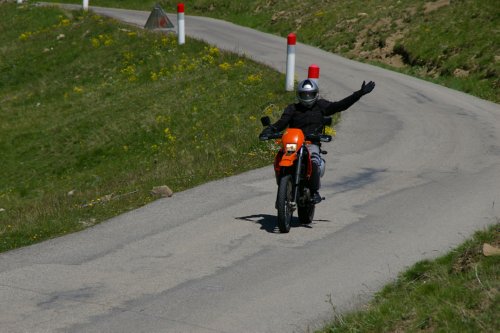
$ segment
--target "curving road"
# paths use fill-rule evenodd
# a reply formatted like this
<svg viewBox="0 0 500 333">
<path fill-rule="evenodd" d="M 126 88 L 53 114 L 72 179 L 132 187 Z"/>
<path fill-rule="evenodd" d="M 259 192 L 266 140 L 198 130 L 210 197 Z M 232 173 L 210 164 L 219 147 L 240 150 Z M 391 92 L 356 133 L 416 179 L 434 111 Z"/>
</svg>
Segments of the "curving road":
<svg viewBox="0 0 500 333">
<path fill-rule="evenodd" d="M 299 77 L 305 76 L 309 65 L 316 62 L 321 68 L 320 86 L 324 97 L 338 100 L 358 88 L 363 80 L 375 80 L 376 89 L 343 114 L 336 141 L 328 147 L 327 168 L 321 193 L 328 198 L 317 207 L 316 219 L 310 227 L 296 225 L 289 234 L 276 234 L 274 202 L 276 188 L 272 168 L 268 167 L 207 184 L 158 201 L 81 232 L 0 255 L 0 332 L 303 332 L 320 326 L 333 315 L 333 307 L 342 312 L 363 303 L 385 283 L 396 277 L 399 271 L 419 260 L 443 254 L 477 230 L 496 221 L 500 214 L 500 109 L 499 105 L 420 80 L 364 64 L 353 62 L 309 46 L 297 44 L 297 70 Z M 285 71 L 285 39 L 212 19 L 188 16 L 186 20 L 187 34 L 267 64 L 280 71 Z M 150 13 L 94 7 L 94 11 L 142 26 Z"/>
</svg>

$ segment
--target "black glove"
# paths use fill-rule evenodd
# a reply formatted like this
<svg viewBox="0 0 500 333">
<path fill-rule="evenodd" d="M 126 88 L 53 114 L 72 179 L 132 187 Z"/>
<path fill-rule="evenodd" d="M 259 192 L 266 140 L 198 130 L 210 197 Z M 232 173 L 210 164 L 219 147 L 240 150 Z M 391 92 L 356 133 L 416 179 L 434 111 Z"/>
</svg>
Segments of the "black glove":
<svg viewBox="0 0 500 333">
<path fill-rule="evenodd" d="M 375 86 L 375 82 L 371 81 L 366 84 L 365 85 L 365 81 L 363 81 L 361 88 L 359 91 L 361 95 L 361 96 L 365 95 L 369 93 L 373 90 Z"/>
<path fill-rule="evenodd" d="M 263 130 L 259 136 L 260 139 L 267 139 L 268 136 L 277 132 L 276 128 L 272 126 L 268 126 Z"/>
</svg>

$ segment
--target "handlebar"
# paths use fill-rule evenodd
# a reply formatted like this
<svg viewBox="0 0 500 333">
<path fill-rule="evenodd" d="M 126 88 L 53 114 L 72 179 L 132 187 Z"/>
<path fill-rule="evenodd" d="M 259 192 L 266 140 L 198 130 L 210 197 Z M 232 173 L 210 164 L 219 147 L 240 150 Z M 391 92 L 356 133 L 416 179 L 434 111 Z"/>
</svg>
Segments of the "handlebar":
<svg viewBox="0 0 500 333">
<path fill-rule="evenodd" d="M 274 133 L 266 135 L 260 135 L 259 138 L 262 141 L 270 140 L 275 139 L 280 139 L 282 137 L 282 133 L 278 132 L 276 133 Z"/>
<path fill-rule="evenodd" d="M 309 134 L 304 138 L 308 141 L 317 142 L 330 142 L 332 141 L 332 137 L 331 135 L 321 134 Z M 259 138 L 262 141 L 270 140 L 275 139 L 279 139 L 282 137 L 282 133 L 279 132 L 266 135 L 260 135 Z"/>
<path fill-rule="evenodd" d="M 310 135 L 306 135 L 306 140 L 311 141 L 315 141 L 326 142 L 330 142 L 332 141 L 332 137 L 331 135 L 321 134 L 308 134 Z"/>
</svg>

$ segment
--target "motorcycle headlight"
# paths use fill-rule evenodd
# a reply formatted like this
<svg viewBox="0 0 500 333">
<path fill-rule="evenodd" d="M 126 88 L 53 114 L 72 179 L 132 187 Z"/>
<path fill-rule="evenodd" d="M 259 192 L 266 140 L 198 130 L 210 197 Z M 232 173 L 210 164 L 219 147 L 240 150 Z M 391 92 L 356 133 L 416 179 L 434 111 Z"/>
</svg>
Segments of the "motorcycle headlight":
<svg viewBox="0 0 500 333">
<path fill-rule="evenodd" d="M 286 152 L 290 154 L 291 153 L 292 153 L 296 152 L 297 148 L 297 144 L 293 143 L 291 144 L 286 144 Z"/>
</svg>

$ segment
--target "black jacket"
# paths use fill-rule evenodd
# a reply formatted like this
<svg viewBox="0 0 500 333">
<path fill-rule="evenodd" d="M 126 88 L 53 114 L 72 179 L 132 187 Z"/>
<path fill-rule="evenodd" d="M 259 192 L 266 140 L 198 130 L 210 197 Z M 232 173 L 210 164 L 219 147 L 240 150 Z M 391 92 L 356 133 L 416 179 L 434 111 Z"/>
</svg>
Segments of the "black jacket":
<svg viewBox="0 0 500 333">
<path fill-rule="evenodd" d="M 337 102 L 331 102 L 324 99 L 320 99 L 310 108 L 308 108 L 299 103 L 288 105 L 284 111 L 280 119 L 271 126 L 278 131 L 281 131 L 288 127 L 301 129 L 306 134 L 318 134 L 322 131 L 323 125 L 323 116 L 329 116 L 347 109 L 360 99 L 363 94 L 357 91 L 347 97 Z"/>
</svg>

